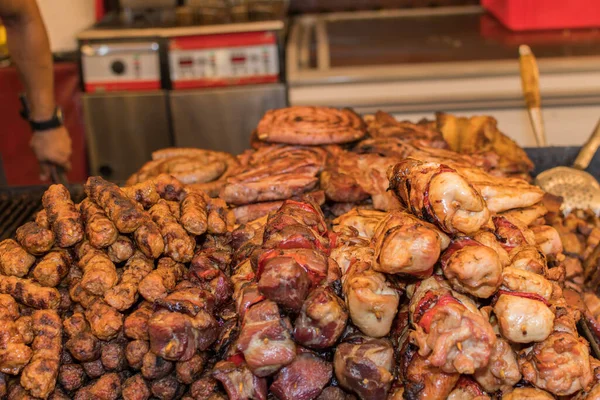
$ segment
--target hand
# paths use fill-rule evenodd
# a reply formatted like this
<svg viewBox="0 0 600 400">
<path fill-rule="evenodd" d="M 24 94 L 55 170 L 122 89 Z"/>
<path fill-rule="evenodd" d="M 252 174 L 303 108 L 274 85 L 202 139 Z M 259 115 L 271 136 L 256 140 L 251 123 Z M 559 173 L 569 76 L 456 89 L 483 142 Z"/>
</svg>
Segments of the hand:
<svg viewBox="0 0 600 400">
<path fill-rule="evenodd" d="M 67 171 L 71 169 L 70 159 L 72 151 L 71 143 L 71 139 L 66 128 L 63 126 L 58 128 L 44 131 L 34 132 L 31 140 L 30 145 L 40 164 L 41 173 L 39 178 L 43 181 L 47 181 L 50 177 L 50 171 L 49 164 L 54 164 L 62 167 Z"/>
</svg>

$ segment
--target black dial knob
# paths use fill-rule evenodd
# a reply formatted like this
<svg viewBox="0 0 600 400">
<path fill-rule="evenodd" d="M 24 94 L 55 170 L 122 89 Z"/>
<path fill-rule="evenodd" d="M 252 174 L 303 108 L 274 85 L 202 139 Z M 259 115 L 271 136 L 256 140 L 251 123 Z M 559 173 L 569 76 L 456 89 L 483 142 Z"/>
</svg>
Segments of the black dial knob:
<svg viewBox="0 0 600 400">
<path fill-rule="evenodd" d="M 121 75 L 125 73 L 126 68 L 125 64 L 121 61 L 120 60 L 116 60 L 111 64 L 111 68 L 113 72 L 117 75 Z"/>
</svg>

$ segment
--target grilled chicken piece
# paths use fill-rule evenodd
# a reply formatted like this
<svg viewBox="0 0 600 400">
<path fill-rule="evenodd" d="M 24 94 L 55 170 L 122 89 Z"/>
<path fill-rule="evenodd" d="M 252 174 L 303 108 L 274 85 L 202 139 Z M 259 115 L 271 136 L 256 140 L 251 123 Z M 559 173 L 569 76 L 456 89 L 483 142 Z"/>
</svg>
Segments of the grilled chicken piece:
<svg viewBox="0 0 600 400">
<path fill-rule="evenodd" d="M 0 293 L 10 295 L 21 304 L 37 309 L 55 309 L 60 306 L 61 296 L 57 289 L 51 288 L 43 287 L 27 279 L 23 279 L 12 276 L 6 276 L 0 275 Z"/>
<path fill-rule="evenodd" d="M 32 350 L 25 344 L 25 340 L 18 328 L 15 322 L 19 317 L 19 306 L 11 295 L 2 294 L 0 297 L 0 372 L 6 374 L 17 375 L 28 363 L 32 356 Z"/>
<path fill-rule="evenodd" d="M 337 341 L 343 332 L 348 318 L 348 312 L 344 303 L 333 291 L 330 287 L 319 287 L 311 292 L 305 301 L 299 314 L 295 322 L 293 334 L 295 341 L 307 347 L 315 349 L 324 349 L 333 346 Z"/>
<path fill-rule="evenodd" d="M 158 226 L 161 232 L 165 243 L 165 247 L 164 251 L 166 255 L 178 262 L 190 262 L 194 253 L 195 242 L 177 221 L 171 212 L 168 205 L 164 200 L 160 200 L 157 204 L 152 207 L 149 211 L 154 221 Z"/>
<path fill-rule="evenodd" d="M 80 214 L 77 210 L 66 187 L 62 185 L 51 185 L 42 197 L 42 203 L 47 214 L 49 223 L 53 231 L 56 238 L 56 244 L 60 247 L 71 247 L 83 239 L 84 235 L 84 231 Z"/>
<path fill-rule="evenodd" d="M 80 204 L 80 210 L 85 226 L 85 231 L 87 238 L 94 247 L 99 248 L 104 248 L 109 246 L 117 240 L 118 235 L 118 231 L 113 223 L 106 215 L 102 209 L 88 198 L 85 198 Z"/>
<path fill-rule="evenodd" d="M 412 213 L 420 218 L 431 221 L 448 234 L 462 233 L 467 234 L 475 233 L 489 222 L 490 213 L 483 198 L 464 177 L 455 170 L 442 164 L 424 162 L 412 159 L 406 159 L 388 170 L 388 176 L 390 180 L 390 187 Z"/>
<path fill-rule="evenodd" d="M 375 339 L 362 336 L 356 336 L 338 345 L 335 351 L 334 362 L 334 370 L 340 386 L 357 394 L 361 400 L 385 400 L 393 380 L 392 372 L 394 367 L 393 347 L 387 339 Z"/>
<path fill-rule="evenodd" d="M 440 262 L 445 276 L 451 284 L 454 290 L 481 298 L 487 298 L 492 296 L 500 286 L 502 282 L 502 265 L 496 251 L 472 239 L 463 237 L 456 238 L 441 257 Z"/>
<path fill-rule="evenodd" d="M 521 374 L 515 353 L 512 349 L 510 345 L 505 339 L 498 337 L 495 345 L 490 356 L 490 360 L 487 366 L 481 368 L 476 371 L 473 377 L 487 392 L 491 393 L 499 391 L 506 392 L 510 390 L 515 384 L 521 380 Z"/>
<path fill-rule="evenodd" d="M 396 211 L 387 214 L 385 218 L 377 225 L 373 238 L 375 249 L 373 269 L 377 271 L 392 274 L 404 274 L 423 278 L 429 276 L 433 272 L 433 267 L 440 255 L 441 250 L 447 247 L 450 239 L 432 225 L 402 211 Z"/>
<path fill-rule="evenodd" d="M 409 308 L 415 330 L 409 335 L 419 347 L 419 354 L 434 366 L 439 367 L 446 373 L 461 373 L 472 374 L 478 369 L 487 365 L 496 341 L 496 337 L 492 327 L 471 301 L 467 298 L 449 290 L 446 282 L 440 281 L 438 277 L 431 277 L 421 283 L 415 292 L 411 299 Z"/>
<path fill-rule="evenodd" d="M 242 400 L 246 399 L 253 400 L 267 400 L 267 384 L 266 379 L 255 376 L 244 362 L 242 358 L 238 356 L 229 360 L 219 361 L 215 366 L 212 372 L 212 376 L 222 384 L 231 400 Z"/>
<path fill-rule="evenodd" d="M 54 287 L 58 286 L 62 279 L 66 277 L 71 267 L 72 259 L 69 253 L 63 250 L 56 250 L 58 251 L 53 251 L 47 254 L 37 263 L 32 272 L 32 276 L 40 285 L 48 287 Z"/>
<path fill-rule="evenodd" d="M 285 400 L 308 400 L 316 398 L 331 379 L 333 374 L 333 369 L 332 365 L 315 355 L 307 352 L 303 354 L 299 354 L 291 364 L 281 369 L 276 375 L 269 389 L 278 399 Z"/>
<path fill-rule="evenodd" d="M 311 190 L 317 185 L 318 180 L 316 176 L 323 168 L 326 156 L 323 149 L 294 146 L 269 146 L 260 149 L 251 155 L 248 165 L 241 171 L 227 178 L 227 183 L 222 189 L 219 197 L 229 204 L 240 205 L 258 202 L 288 199 Z"/>
<path fill-rule="evenodd" d="M 537 246 L 529 245 L 524 245 L 513 249 L 509 254 L 511 258 L 511 265 L 512 267 L 544 276 L 547 274 L 547 263 L 545 255 L 541 252 Z"/>
<path fill-rule="evenodd" d="M 256 133 L 258 139 L 263 142 L 308 145 L 317 145 L 347 143 L 361 139 L 366 133 L 366 127 L 361 117 L 349 108 L 339 109 L 324 107 L 297 106 L 267 111 L 257 126 Z"/>
<path fill-rule="evenodd" d="M 296 355 L 296 346 L 291 338 L 289 321 L 280 317 L 277 304 L 269 300 L 265 300 L 250 307 L 245 313 L 237 345 L 238 350 L 242 352 L 249 367 L 253 374 L 259 377 L 263 377 L 271 375 L 292 362 Z"/>
<path fill-rule="evenodd" d="M 46 399 L 55 388 L 59 371 L 60 361 L 60 357 L 62 349 L 62 325 L 60 317 L 54 310 L 38 310 L 33 313 L 33 325 L 36 336 L 32 345 L 33 354 L 30 362 L 23 370 L 20 380 L 22 387 L 29 391 L 33 396 Z"/>
<path fill-rule="evenodd" d="M 88 197 L 104 210 L 106 214 L 116 227 L 122 233 L 132 233 L 140 226 L 144 219 L 144 212 L 134 201 L 127 197 L 119 187 L 98 177 L 90 177 L 84 186 L 85 191 Z"/>
<path fill-rule="evenodd" d="M 3 275 L 21 277 L 25 276 L 35 261 L 35 257 L 23 249 L 17 242 L 12 239 L 6 239 L 0 243 L 0 271 Z"/>
<path fill-rule="evenodd" d="M 42 227 L 35 222 L 31 221 L 23 225 L 16 230 L 16 238 L 20 245 L 28 252 L 35 255 L 41 255 L 51 250 L 51 249 L 55 242 L 55 234 L 50 230 Z"/>
<path fill-rule="evenodd" d="M 554 332 L 545 340 L 521 351 L 519 363 L 524 379 L 532 383 L 537 387 L 548 391 L 557 396 L 567 396 L 575 393 L 580 390 L 590 388 L 593 379 L 590 361 L 588 344 L 584 339 L 567 332 Z"/>
<path fill-rule="evenodd" d="M 141 281 L 153 270 L 154 266 L 153 261 L 145 257 L 142 253 L 138 252 L 130 258 L 125 266 L 119 283 L 104 293 L 104 298 L 107 303 L 114 308 L 120 311 L 124 311 L 128 309 L 134 304 L 138 297 L 138 288 Z"/>
</svg>

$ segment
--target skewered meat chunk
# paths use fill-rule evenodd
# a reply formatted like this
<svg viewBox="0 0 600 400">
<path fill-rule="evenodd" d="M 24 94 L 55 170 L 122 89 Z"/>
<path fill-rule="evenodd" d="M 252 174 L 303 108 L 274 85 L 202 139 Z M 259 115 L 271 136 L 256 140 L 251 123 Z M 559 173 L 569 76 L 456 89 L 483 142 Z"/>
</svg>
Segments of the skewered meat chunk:
<svg viewBox="0 0 600 400">
<path fill-rule="evenodd" d="M 202 194 L 200 193 L 188 190 L 181 204 L 181 216 L 180 221 L 182 225 L 190 234 L 197 235 L 201 235 L 206 232 L 208 226 L 207 203 Z"/>
<path fill-rule="evenodd" d="M 383 274 L 373 271 L 368 263 L 356 261 L 344 275 L 343 279 L 343 291 L 346 297 L 346 302 L 352 322 L 365 334 L 372 337 L 382 337 L 388 334 L 397 311 L 399 302 L 399 294 L 389 283 Z"/>
<path fill-rule="evenodd" d="M 150 347 L 148 342 L 143 340 L 134 340 L 127 344 L 125 352 L 125 356 L 130 367 L 136 370 L 140 370 L 143 364 L 143 359 L 145 355 L 150 351 Z"/>
<path fill-rule="evenodd" d="M 198 353 L 194 355 L 189 360 L 177 362 L 175 367 L 176 371 L 176 376 L 178 381 L 184 384 L 191 384 L 198 379 L 204 370 L 204 368 L 208 360 L 208 356 L 207 353 Z"/>
<path fill-rule="evenodd" d="M 291 338 L 289 321 L 281 318 L 276 303 L 269 300 L 265 300 L 248 308 L 244 316 L 240 334 L 238 339 L 237 348 L 243 353 L 248 366 L 255 376 L 264 377 L 273 374 L 286 365 L 290 364 L 295 359 L 296 346 Z"/>
<path fill-rule="evenodd" d="M 55 243 L 55 235 L 51 230 L 41 227 L 35 222 L 29 222 L 16 229 L 16 238 L 20 245 L 28 252 L 35 255 L 40 255 L 49 251 Z"/>
<path fill-rule="evenodd" d="M 387 214 L 378 225 L 373 236 L 375 250 L 373 270 L 391 274 L 405 274 L 420 277 L 425 277 L 431 274 L 434 266 L 440 255 L 441 250 L 447 247 L 450 239 L 444 234 L 440 232 L 431 224 L 424 222 L 409 214 L 401 211 L 396 211 Z"/>
<path fill-rule="evenodd" d="M 554 289 L 552 283 L 539 274 L 524 270 L 512 267 L 506 267 L 502 274 L 502 288 L 515 292 L 521 292 L 534 294 L 539 296 L 548 301 L 550 300 Z"/>
<path fill-rule="evenodd" d="M 499 216 L 493 216 L 492 220 L 496 229 L 495 230 L 496 235 L 502 243 L 504 248 L 509 252 L 518 247 L 529 245 L 535 245 L 535 237 L 532 231 L 525 226 L 518 220 L 509 220 L 508 218 Z"/>
<path fill-rule="evenodd" d="M 411 299 L 409 307 L 415 331 L 410 334 L 411 339 L 419 346 L 419 354 L 434 366 L 439 367 L 445 372 L 450 373 L 454 372 L 472 374 L 478 369 L 487 365 L 496 341 L 496 336 L 491 325 L 469 299 L 447 289 L 446 283 L 435 277 L 431 277 L 421 283 Z"/>
<path fill-rule="evenodd" d="M 456 238 L 441 257 L 440 262 L 445 276 L 451 284 L 454 290 L 481 298 L 488 298 L 494 294 L 500 286 L 503 278 L 502 265 L 496 251 L 472 239 L 463 237 Z"/>
<path fill-rule="evenodd" d="M 81 280 L 81 286 L 89 293 L 96 296 L 101 296 L 116 284 L 118 280 L 117 272 L 115 266 L 104 251 L 95 249 L 87 242 L 83 242 L 77 250 L 79 257 L 79 266 L 83 273 Z"/>
<path fill-rule="evenodd" d="M 545 276 L 547 272 L 547 262 L 545 257 L 536 246 L 527 245 L 525 246 L 517 247 L 510 252 L 511 262 L 511 266 L 519 269 L 532 272 L 540 275 Z"/>
<path fill-rule="evenodd" d="M 148 321 L 154 312 L 151 304 L 146 302 L 142 304 L 127 317 L 124 322 L 124 332 L 126 336 L 132 339 L 143 340 L 149 340 L 148 331 Z"/>
<path fill-rule="evenodd" d="M 177 221 L 171 212 L 168 205 L 164 200 L 160 200 L 157 204 L 152 207 L 149 211 L 154 221 L 158 226 L 163 236 L 165 244 L 165 254 L 178 262 L 190 262 L 194 253 L 195 242 Z"/>
<path fill-rule="evenodd" d="M 396 165 L 387 172 L 390 179 L 390 187 L 414 215 L 433 223 L 446 233 L 453 234 L 458 233 L 471 234 L 476 232 L 489 222 L 490 214 L 485 201 L 482 197 L 465 178 L 455 170 L 443 164 L 427 163 L 408 158 Z"/>
<path fill-rule="evenodd" d="M 174 290 L 178 282 L 183 279 L 184 276 L 187 272 L 184 265 L 176 262 L 170 258 L 166 257 L 159 260 L 157 268 L 148 274 L 140 283 L 138 288 L 139 292 L 147 301 L 152 302 L 165 297 Z"/>
<path fill-rule="evenodd" d="M 49 253 L 44 256 L 33 269 L 32 274 L 33 277 L 40 285 L 48 287 L 56 287 L 67 275 L 71 266 L 72 259 L 69 253 L 64 250 L 57 250 Z"/>
<path fill-rule="evenodd" d="M 14 321 L 19 317 L 19 308 L 13 297 L 4 294 L 0 296 L 0 373 L 15 375 L 19 373 L 24 366 L 28 363 L 32 356 L 32 352 L 30 348 L 25 345 L 25 341 Z"/>
<path fill-rule="evenodd" d="M 163 253 L 165 244 L 160 230 L 151 218 L 147 216 L 133 235 L 134 240 L 139 250 L 147 257 L 153 259 L 157 259 Z"/>
<path fill-rule="evenodd" d="M 263 400 L 267 400 L 267 386 L 266 379 L 255 376 L 239 356 L 227 361 L 219 361 L 213 369 L 212 376 L 222 384 L 226 391 L 230 400 L 242 400 L 246 399 Z"/>
<path fill-rule="evenodd" d="M 512 388 L 515 384 L 521 380 L 521 374 L 516 356 L 509 343 L 504 339 L 499 337 L 492 351 L 488 365 L 476 371 L 473 377 L 487 392 L 492 393 L 499 390 L 505 392 Z"/>
<path fill-rule="evenodd" d="M 42 197 L 42 202 L 48 218 L 49 223 L 54 233 L 57 245 L 64 248 L 73 246 L 84 238 L 84 231 L 80 214 L 77 210 L 71 199 L 69 191 L 62 185 L 51 185 Z"/>
<path fill-rule="evenodd" d="M 310 145 L 346 143 L 361 139 L 366 133 L 366 126 L 360 116 L 350 109 L 339 109 L 324 107 L 317 107 L 297 106 L 268 111 L 262 118 L 257 127 L 257 138 L 262 141 L 273 143 L 281 143 Z"/>
<path fill-rule="evenodd" d="M 35 261 L 35 257 L 25 251 L 17 242 L 12 239 L 6 239 L 0 243 L 0 272 L 4 275 L 22 277 L 26 275 Z"/>
<path fill-rule="evenodd" d="M 55 387 L 59 371 L 59 366 L 62 347 L 62 325 L 60 317 L 55 311 L 49 310 L 39 310 L 34 312 L 33 317 L 33 324 L 36 336 L 32 345 L 33 354 L 30 362 L 23 370 L 20 380 L 21 385 L 34 396 L 44 399 L 48 397 Z"/>
<path fill-rule="evenodd" d="M 59 370 L 58 382 L 65 390 L 69 391 L 73 391 L 77 390 L 83 386 L 85 382 L 86 376 L 85 372 L 82 366 L 78 364 L 62 364 Z"/>
<path fill-rule="evenodd" d="M 592 370 L 590 364 L 589 347 L 585 340 L 567 332 L 553 332 L 545 341 L 537 343 L 530 348 L 523 350 L 520 355 L 519 363 L 524 379 L 532 383 L 537 387 L 548 391 L 557 396 L 568 396 L 580 390 L 588 388 L 592 382 Z"/>
<path fill-rule="evenodd" d="M 141 370 L 142 376 L 146 379 L 158 379 L 166 376 L 170 374 L 174 367 L 173 363 L 160 357 L 149 351 L 143 357 Z"/>
<path fill-rule="evenodd" d="M 140 226 L 144 219 L 144 213 L 136 204 L 123 193 L 119 187 L 98 177 L 90 177 L 84 186 L 85 191 L 88 197 L 95 203 L 103 209 L 106 214 L 118 230 L 122 233 L 132 233 Z"/>
<path fill-rule="evenodd" d="M 21 304 L 37 309 L 55 309 L 59 307 L 61 299 L 60 293 L 55 288 L 48 288 L 40 286 L 32 281 L 27 279 L 23 279 L 11 276 L 4 276 L 0 275 L 0 293 L 10 295 Z"/>
<path fill-rule="evenodd" d="M 155 182 L 151 180 L 146 180 L 146 181 L 137 183 L 131 186 L 127 186 L 122 188 L 121 189 L 126 196 L 132 200 L 138 202 L 146 209 L 150 208 L 152 206 L 157 203 L 160 198 L 160 196 L 157 190 Z"/>
<path fill-rule="evenodd" d="M 362 336 L 356 336 L 338 345 L 335 352 L 334 363 L 334 370 L 340 386 L 357 394 L 361 400 L 385 400 L 390 389 L 393 378 L 392 372 L 394 367 L 393 347 L 387 339 L 375 339 Z"/>
<path fill-rule="evenodd" d="M 107 341 L 115 338 L 123 326 L 123 315 L 103 301 L 98 299 L 92 303 L 85 313 L 86 318 L 90 325 L 91 330 L 94 335 L 100 339 Z"/>
<path fill-rule="evenodd" d="M 75 397 L 75 400 L 117 400 L 121 395 L 121 381 L 117 373 L 110 373 L 100 377 L 100 378 L 93 383 L 78 391 Z"/>
<path fill-rule="evenodd" d="M 119 283 L 107 291 L 104 296 L 105 301 L 111 306 L 120 311 L 124 311 L 128 309 L 134 304 L 138 297 L 138 288 L 140 283 L 154 268 L 153 262 L 147 258 L 141 253 L 138 252 L 128 259 Z"/>
<path fill-rule="evenodd" d="M 127 260 L 134 254 L 135 250 L 134 244 L 127 236 L 119 235 L 116 241 L 110 245 L 107 249 L 107 253 L 110 260 L 114 263 L 120 263 Z"/>
<path fill-rule="evenodd" d="M 310 293 L 303 305 L 298 317 L 295 321 L 293 335 L 295 340 L 304 346 L 316 349 L 324 349 L 333 346 L 337 341 L 343 332 L 348 318 L 348 312 L 344 303 L 333 291 L 330 287 L 319 287 Z"/>
<path fill-rule="evenodd" d="M 151 393 L 144 379 L 140 374 L 136 374 L 123 382 L 122 389 L 122 395 L 124 400 L 149 400 Z"/>
<path fill-rule="evenodd" d="M 97 248 L 103 248 L 107 247 L 116 241 L 118 236 L 118 232 L 113 222 L 109 219 L 101 208 L 88 198 L 85 198 L 80 204 L 80 209 L 83 220 L 85 224 L 85 233 L 91 245 Z"/>
<path fill-rule="evenodd" d="M 276 375 L 273 382 L 270 387 L 270 391 L 279 399 L 284 400 L 308 400 L 316 398 L 331 379 L 333 374 L 333 368 L 331 364 L 310 353 L 299 354 L 291 364 L 281 369 Z"/>
</svg>

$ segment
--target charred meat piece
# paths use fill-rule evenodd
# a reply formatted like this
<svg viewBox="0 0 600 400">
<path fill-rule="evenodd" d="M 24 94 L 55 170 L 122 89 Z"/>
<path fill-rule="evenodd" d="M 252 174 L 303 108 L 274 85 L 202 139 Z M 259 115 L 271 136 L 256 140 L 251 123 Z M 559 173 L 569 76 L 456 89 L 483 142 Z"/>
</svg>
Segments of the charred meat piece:
<svg viewBox="0 0 600 400">
<path fill-rule="evenodd" d="M 173 400 L 179 398 L 183 393 L 184 389 L 180 383 L 176 379 L 173 375 L 170 375 L 165 377 L 155 380 L 150 383 L 150 389 L 153 395 L 160 400 Z"/>
<path fill-rule="evenodd" d="M 115 286 L 108 290 L 104 295 L 105 301 L 111 306 L 120 311 L 128 309 L 134 304 L 138 297 L 138 288 L 141 281 L 153 270 L 154 266 L 153 262 L 142 254 L 138 252 L 130 258 L 125 266 L 120 282 Z"/>
<path fill-rule="evenodd" d="M 117 339 L 113 341 L 108 343 L 107 343 L 102 347 L 101 358 L 102 364 L 106 370 L 113 371 L 120 371 L 125 369 L 127 362 L 125 354 L 127 341 Z"/>
<path fill-rule="evenodd" d="M 154 222 L 158 225 L 165 243 L 165 254 L 178 262 L 190 262 L 194 253 L 195 242 L 177 221 L 171 212 L 166 202 L 161 200 L 149 210 Z"/>
<path fill-rule="evenodd" d="M 159 194 L 161 198 L 170 201 L 178 201 L 182 200 L 185 195 L 185 187 L 183 183 L 173 176 L 165 173 L 159 175 L 153 179 L 156 189 Z"/>
<path fill-rule="evenodd" d="M 86 375 L 84 369 L 78 364 L 64 364 L 60 366 L 58 378 L 58 382 L 65 390 L 69 391 L 73 391 L 77 390 L 83 386 L 86 379 Z"/>
<path fill-rule="evenodd" d="M 154 312 L 151 304 L 146 302 L 141 304 L 137 309 L 127 316 L 124 322 L 124 334 L 131 339 L 142 340 L 149 340 L 148 331 L 148 321 Z"/>
<path fill-rule="evenodd" d="M 183 227 L 192 235 L 201 235 L 206 232 L 208 225 L 207 203 L 203 195 L 204 194 L 188 190 L 185 197 L 181 203 L 181 214 L 180 221 Z"/>
<path fill-rule="evenodd" d="M 102 209 L 88 198 L 85 198 L 80 204 L 80 210 L 85 226 L 85 233 L 91 245 L 97 248 L 103 248 L 107 247 L 116 241 L 118 236 L 118 232 L 117 229 L 113 223 L 106 215 Z"/>
<path fill-rule="evenodd" d="M 6 374 L 17 375 L 21 370 L 30 360 L 32 356 L 32 351 L 27 345 L 26 347 L 24 338 L 14 321 L 19 317 L 19 308 L 17 302 L 10 296 L 4 294 L 0 296 L 0 372 Z"/>
<path fill-rule="evenodd" d="M 116 263 L 120 263 L 127 260 L 134 254 L 135 250 L 134 244 L 127 236 L 119 235 L 116 241 L 109 246 L 108 245 L 107 252 L 108 256 L 112 262 Z"/>
<path fill-rule="evenodd" d="M 32 344 L 34 337 L 33 324 L 33 320 L 31 316 L 22 316 L 15 321 L 16 327 L 18 331 L 21 335 L 25 344 Z"/>
<path fill-rule="evenodd" d="M 373 138 L 386 138 L 393 137 L 409 143 L 436 148 L 447 148 L 448 146 L 441 132 L 425 122 L 414 123 L 407 121 L 398 121 L 391 115 L 382 111 L 378 111 L 373 115 L 365 116 L 365 120 L 368 132 Z"/>
<path fill-rule="evenodd" d="M 145 355 L 149 352 L 150 348 L 148 341 L 139 340 L 135 340 L 128 343 L 125 350 L 125 356 L 130 367 L 136 370 L 140 370 L 143 364 L 143 359 Z"/>
<path fill-rule="evenodd" d="M 83 242 L 77 250 L 79 257 L 78 267 L 84 272 L 81 281 L 81 286 L 89 293 L 96 296 L 101 296 L 116 284 L 118 280 L 117 272 L 115 266 L 105 252 L 94 248 L 87 242 Z"/>
<path fill-rule="evenodd" d="M 170 258 L 166 257 L 159 260 L 157 268 L 148 274 L 140 283 L 138 288 L 139 292 L 147 301 L 152 302 L 165 297 L 174 290 L 178 282 L 186 275 L 187 271 L 184 265 L 176 262 Z"/>
<path fill-rule="evenodd" d="M 293 361 L 296 355 L 296 346 L 291 338 L 289 322 L 281 318 L 276 303 L 269 300 L 265 300 L 250 307 L 245 313 L 237 346 L 238 350 L 242 352 L 247 363 L 253 374 L 260 377 L 264 377 L 272 374 Z"/>
<path fill-rule="evenodd" d="M 333 368 L 331 364 L 310 353 L 299 354 L 291 364 L 281 369 L 276 375 L 273 382 L 270 387 L 270 391 L 281 400 L 308 400 L 316 398 L 331 379 L 333 374 Z"/>
<path fill-rule="evenodd" d="M 263 142 L 311 145 L 346 143 L 361 139 L 366 133 L 366 126 L 360 116 L 350 109 L 339 109 L 324 107 L 317 107 L 297 106 L 268 111 L 262 118 L 257 127 L 257 138 Z"/>
<path fill-rule="evenodd" d="M 266 379 L 257 377 L 249 370 L 248 366 L 244 363 L 242 358 L 238 356 L 226 361 L 219 361 L 213 369 L 212 376 L 222 384 L 231 400 L 242 400 L 246 399 L 259 400 L 267 400 L 267 386 Z"/>
<path fill-rule="evenodd" d="M 149 351 L 144 355 L 142 363 L 141 372 L 143 377 L 147 379 L 158 379 L 164 377 L 168 375 L 172 372 L 174 366 L 172 362 L 164 359 L 154 354 L 153 352 Z"/>
<path fill-rule="evenodd" d="M 188 385 L 199 379 L 201 375 L 208 360 L 208 354 L 202 352 L 194 355 L 189 360 L 177 362 L 175 367 L 177 380 L 182 383 Z"/>
<path fill-rule="evenodd" d="M 42 197 L 42 203 L 47 214 L 49 223 L 53 231 L 56 238 L 56 244 L 60 247 L 66 248 L 74 245 L 83 239 L 84 235 L 84 231 L 80 213 L 77 210 L 66 187 L 62 185 L 51 185 Z"/>
<path fill-rule="evenodd" d="M 106 214 L 116 227 L 122 233 L 132 233 L 140 226 L 144 219 L 144 213 L 135 203 L 125 195 L 119 187 L 112 183 L 106 181 L 99 177 L 90 177 L 84 186 L 85 191 L 88 197 L 104 210 Z"/>
<path fill-rule="evenodd" d="M 106 372 L 102 363 L 100 359 L 84 363 L 82 363 L 82 367 L 83 367 L 86 374 L 90 379 L 96 379 L 104 375 Z"/>
<path fill-rule="evenodd" d="M 16 229 L 16 238 L 20 245 L 28 252 L 35 255 L 41 255 L 49 251 L 55 243 L 55 235 L 51 230 L 41 227 L 35 222 L 29 222 Z"/>
<path fill-rule="evenodd" d="M 43 287 L 27 279 L 23 279 L 12 276 L 4 276 L 0 275 L 0 293 L 12 295 L 11 296 L 20 303 L 36 309 L 55 309 L 59 307 L 61 299 L 60 293 L 56 289 L 52 288 Z"/>
<path fill-rule="evenodd" d="M 85 315 L 90 325 L 91 330 L 94 335 L 100 339 L 107 341 L 115 338 L 123 326 L 123 315 L 102 300 L 95 300 L 86 311 Z"/>
<path fill-rule="evenodd" d="M 392 373 L 394 366 L 393 346 L 387 339 L 376 339 L 360 336 L 356 336 L 338 345 L 335 352 L 334 363 L 334 370 L 340 386 L 355 393 L 363 400 L 385 400 L 392 383 L 393 377 Z"/>
<path fill-rule="evenodd" d="M 337 341 L 343 332 L 348 318 L 348 312 L 346 307 L 342 300 L 338 297 L 330 287 L 319 287 L 310 293 L 303 305 L 299 315 L 295 322 L 293 334 L 296 341 L 304 346 L 316 349 L 324 349 L 333 346 Z"/>
<path fill-rule="evenodd" d="M 75 360 L 82 362 L 88 362 L 96 360 L 101 356 L 101 345 L 98 339 L 89 331 L 85 331 L 72 336 L 65 345 Z"/>
<path fill-rule="evenodd" d="M 458 233 L 471 234 L 476 232 L 489 222 L 490 214 L 484 199 L 463 176 L 453 169 L 445 165 L 430 162 L 428 163 L 412 159 L 407 159 L 396 165 L 387 172 L 390 179 L 390 187 L 414 215 L 433 223 L 446 233 L 453 234 Z"/>
<path fill-rule="evenodd" d="M 74 398 L 77 400 L 86 400 L 90 399 L 99 400 L 117 400 L 121 395 L 121 380 L 118 374 L 114 373 L 110 373 L 100 377 L 100 378 L 93 383 L 79 390 Z"/>
<path fill-rule="evenodd" d="M 0 272 L 4 275 L 22 277 L 26 275 L 35 261 L 35 257 L 23 249 L 17 242 L 12 239 L 6 239 L 0 243 Z"/>
<path fill-rule="evenodd" d="M 32 272 L 32 276 L 40 285 L 48 287 L 56 287 L 67 275 L 71 266 L 72 259 L 69 253 L 64 250 L 56 250 L 58 251 L 53 251 L 47 254 L 37 263 Z"/>
<path fill-rule="evenodd" d="M 157 190 L 155 182 L 151 180 L 145 180 L 145 181 L 129 186 L 121 188 L 124 194 L 130 199 L 139 203 L 146 209 L 150 208 L 152 206 L 157 203 L 160 198 L 160 196 Z"/>
<path fill-rule="evenodd" d="M 136 244 L 139 250 L 147 257 L 153 259 L 158 259 L 164 250 L 165 244 L 160 230 L 151 218 L 147 216 L 133 235 Z"/>
<path fill-rule="evenodd" d="M 23 370 L 20 380 L 21 385 L 30 392 L 34 397 L 47 398 L 55 387 L 59 371 L 59 367 L 62 348 L 62 325 L 60 317 L 55 311 L 49 310 L 40 310 L 33 313 L 33 325 L 36 336 L 32 345 L 33 355 L 30 362 Z"/>
<path fill-rule="evenodd" d="M 149 389 L 144 379 L 140 374 L 137 374 L 125 380 L 122 385 L 122 395 L 124 400 L 148 400 L 151 394 Z"/>
</svg>

